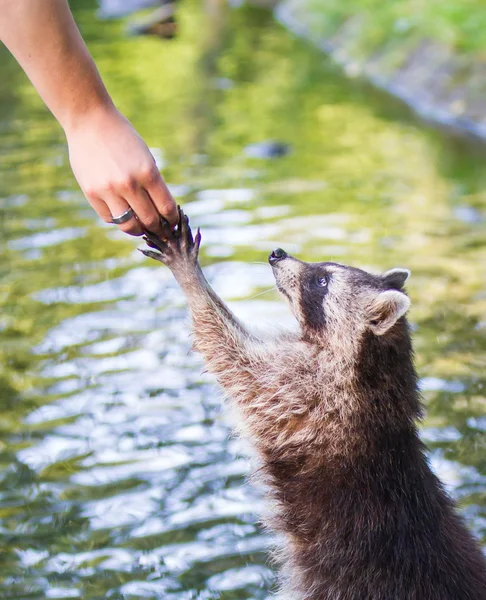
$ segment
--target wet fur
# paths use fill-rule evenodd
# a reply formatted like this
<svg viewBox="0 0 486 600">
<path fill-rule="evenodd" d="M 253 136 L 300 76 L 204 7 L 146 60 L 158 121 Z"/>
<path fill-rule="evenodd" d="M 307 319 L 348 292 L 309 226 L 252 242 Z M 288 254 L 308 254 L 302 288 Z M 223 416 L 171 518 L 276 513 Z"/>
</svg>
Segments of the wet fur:
<svg viewBox="0 0 486 600">
<path fill-rule="evenodd" d="M 274 514 L 267 524 L 284 538 L 278 559 L 281 564 L 281 599 L 290 600 L 486 600 L 486 569 L 484 556 L 428 464 L 417 431 L 416 421 L 422 413 L 407 321 L 402 315 L 390 326 L 386 321 L 389 297 L 404 302 L 403 271 L 377 276 L 332 263 L 308 264 L 289 257 L 284 266 L 275 268 L 277 283 L 301 325 L 301 332 L 266 340 L 256 339 L 234 316 L 208 285 L 197 261 L 200 233 L 193 242 L 188 222 L 182 213 L 178 232 L 172 233 L 166 226 L 166 244 L 149 234 L 146 241 L 161 252 L 143 251 L 168 265 L 185 293 L 192 314 L 195 349 L 203 355 L 209 371 L 215 374 L 240 416 L 238 426 L 242 434 L 251 439 L 257 451 Z M 326 291 L 315 288 L 315 273 L 333 278 Z"/>
</svg>

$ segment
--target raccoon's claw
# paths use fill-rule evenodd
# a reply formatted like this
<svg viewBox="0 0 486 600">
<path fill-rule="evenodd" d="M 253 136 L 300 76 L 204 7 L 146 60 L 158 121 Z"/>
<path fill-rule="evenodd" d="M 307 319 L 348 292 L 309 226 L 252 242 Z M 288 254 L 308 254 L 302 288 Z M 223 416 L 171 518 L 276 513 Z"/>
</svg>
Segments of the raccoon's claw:
<svg viewBox="0 0 486 600">
<path fill-rule="evenodd" d="M 147 245 L 159 252 L 154 252 L 147 250 L 139 250 L 145 255 L 159 261 L 171 267 L 181 263 L 196 262 L 201 239 L 199 228 L 194 240 L 188 218 L 184 213 L 182 209 L 178 205 L 179 220 L 176 229 L 172 230 L 168 222 L 162 218 L 161 222 L 163 233 L 160 237 L 151 232 L 145 230 L 143 238 Z"/>
<path fill-rule="evenodd" d="M 139 252 L 150 258 L 152 258 L 159 261 L 160 262 L 164 262 L 162 255 L 160 253 L 147 250 L 140 248 L 138 248 Z"/>
<path fill-rule="evenodd" d="M 176 237 L 180 238 L 182 233 L 181 231 L 182 223 L 184 219 L 184 214 L 180 206 L 178 205 L 177 207 L 179 219 L 178 220 L 177 226 L 173 233 Z"/>
<path fill-rule="evenodd" d="M 143 236 L 143 238 L 147 245 L 152 248 L 157 250 L 158 249 L 159 249 L 157 245 L 150 240 L 147 236 Z"/>
<path fill-rule="evenodd" d="M 180 211 L 180 218 L 179 222 L 178 229 L 180 229 L 180 234 L 183 245 L 191 247 L 194 245 L 194 242 L 191 229 L 189 225 L 189 218 L 185 214 Z"/>
<path fill-rule="evenodd" d="M 172 231 L 171 227 L 169 223 L 166 219 L 162 217 L 161 222 L 163 233 L 165 239 L 169 239 L 169 237 L 172 233 Z"/>
<path fill-rule="evenodd" d="M 173 234 L 169 223 L 162 217 L 161 218 L 160 222 L 162 229 L 163 235 L 160 237 L 146 229 L 145 228 L 143 237 L 144 241 L 151 247 L 158 250 L 162 250 L 162 246 L 168 241 Z"/>
<path fill-rule="evenodd" d="M 196 248 L 196 252 L 198 252 L 200 245 L 202 237 L 201 235 L 200 228 L 198 227 L 194 242 L 195 248 Z"/>
</svg>

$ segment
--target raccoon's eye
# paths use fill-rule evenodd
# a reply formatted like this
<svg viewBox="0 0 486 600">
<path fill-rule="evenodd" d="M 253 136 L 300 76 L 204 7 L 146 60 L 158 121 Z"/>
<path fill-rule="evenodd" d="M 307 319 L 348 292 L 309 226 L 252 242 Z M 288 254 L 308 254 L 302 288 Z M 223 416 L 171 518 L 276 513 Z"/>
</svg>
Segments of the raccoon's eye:
<svg viewBox="0 0 486 600">
<path fill-rule="evenodd" d="M 322 276 L 324 277 L 319 277 L 317 280 L 317 284 L 319 287 L 326 288 L 328 284 L 328 277 L 326 276 Z"/>
</svg>

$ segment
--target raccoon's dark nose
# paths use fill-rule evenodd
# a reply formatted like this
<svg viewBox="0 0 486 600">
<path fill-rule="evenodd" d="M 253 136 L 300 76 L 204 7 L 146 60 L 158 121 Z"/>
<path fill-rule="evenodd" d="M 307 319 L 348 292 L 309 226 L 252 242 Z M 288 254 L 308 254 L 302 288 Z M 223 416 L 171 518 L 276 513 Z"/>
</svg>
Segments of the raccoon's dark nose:
<svg viewBox="0 0 486 600">
<path fill-rule="evenodd" d="M 282 249 L 280 248 L 276 248 L 278 249 L 273 250 L 269 257 L 269 262 L 272 266 L 274 265 L 281 260 L 287 257 L 287 253 Z"/>
</svg>

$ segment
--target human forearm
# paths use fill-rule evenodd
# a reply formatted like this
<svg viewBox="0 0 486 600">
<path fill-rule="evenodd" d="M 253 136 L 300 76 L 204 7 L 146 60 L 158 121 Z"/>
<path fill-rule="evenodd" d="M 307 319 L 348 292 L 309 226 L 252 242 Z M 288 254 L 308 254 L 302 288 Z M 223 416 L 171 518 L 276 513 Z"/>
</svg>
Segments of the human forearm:
<svg viewBox="0 0 486 600">
<path fill-rule="evenodd" d="M 64 129 L 75 127 L 90 111 L 113 107 L 111 100 L 73 19 L 66 0 L 0 0 L 0 38 L 16 58 L 51 111 Z"/>
</svg>

